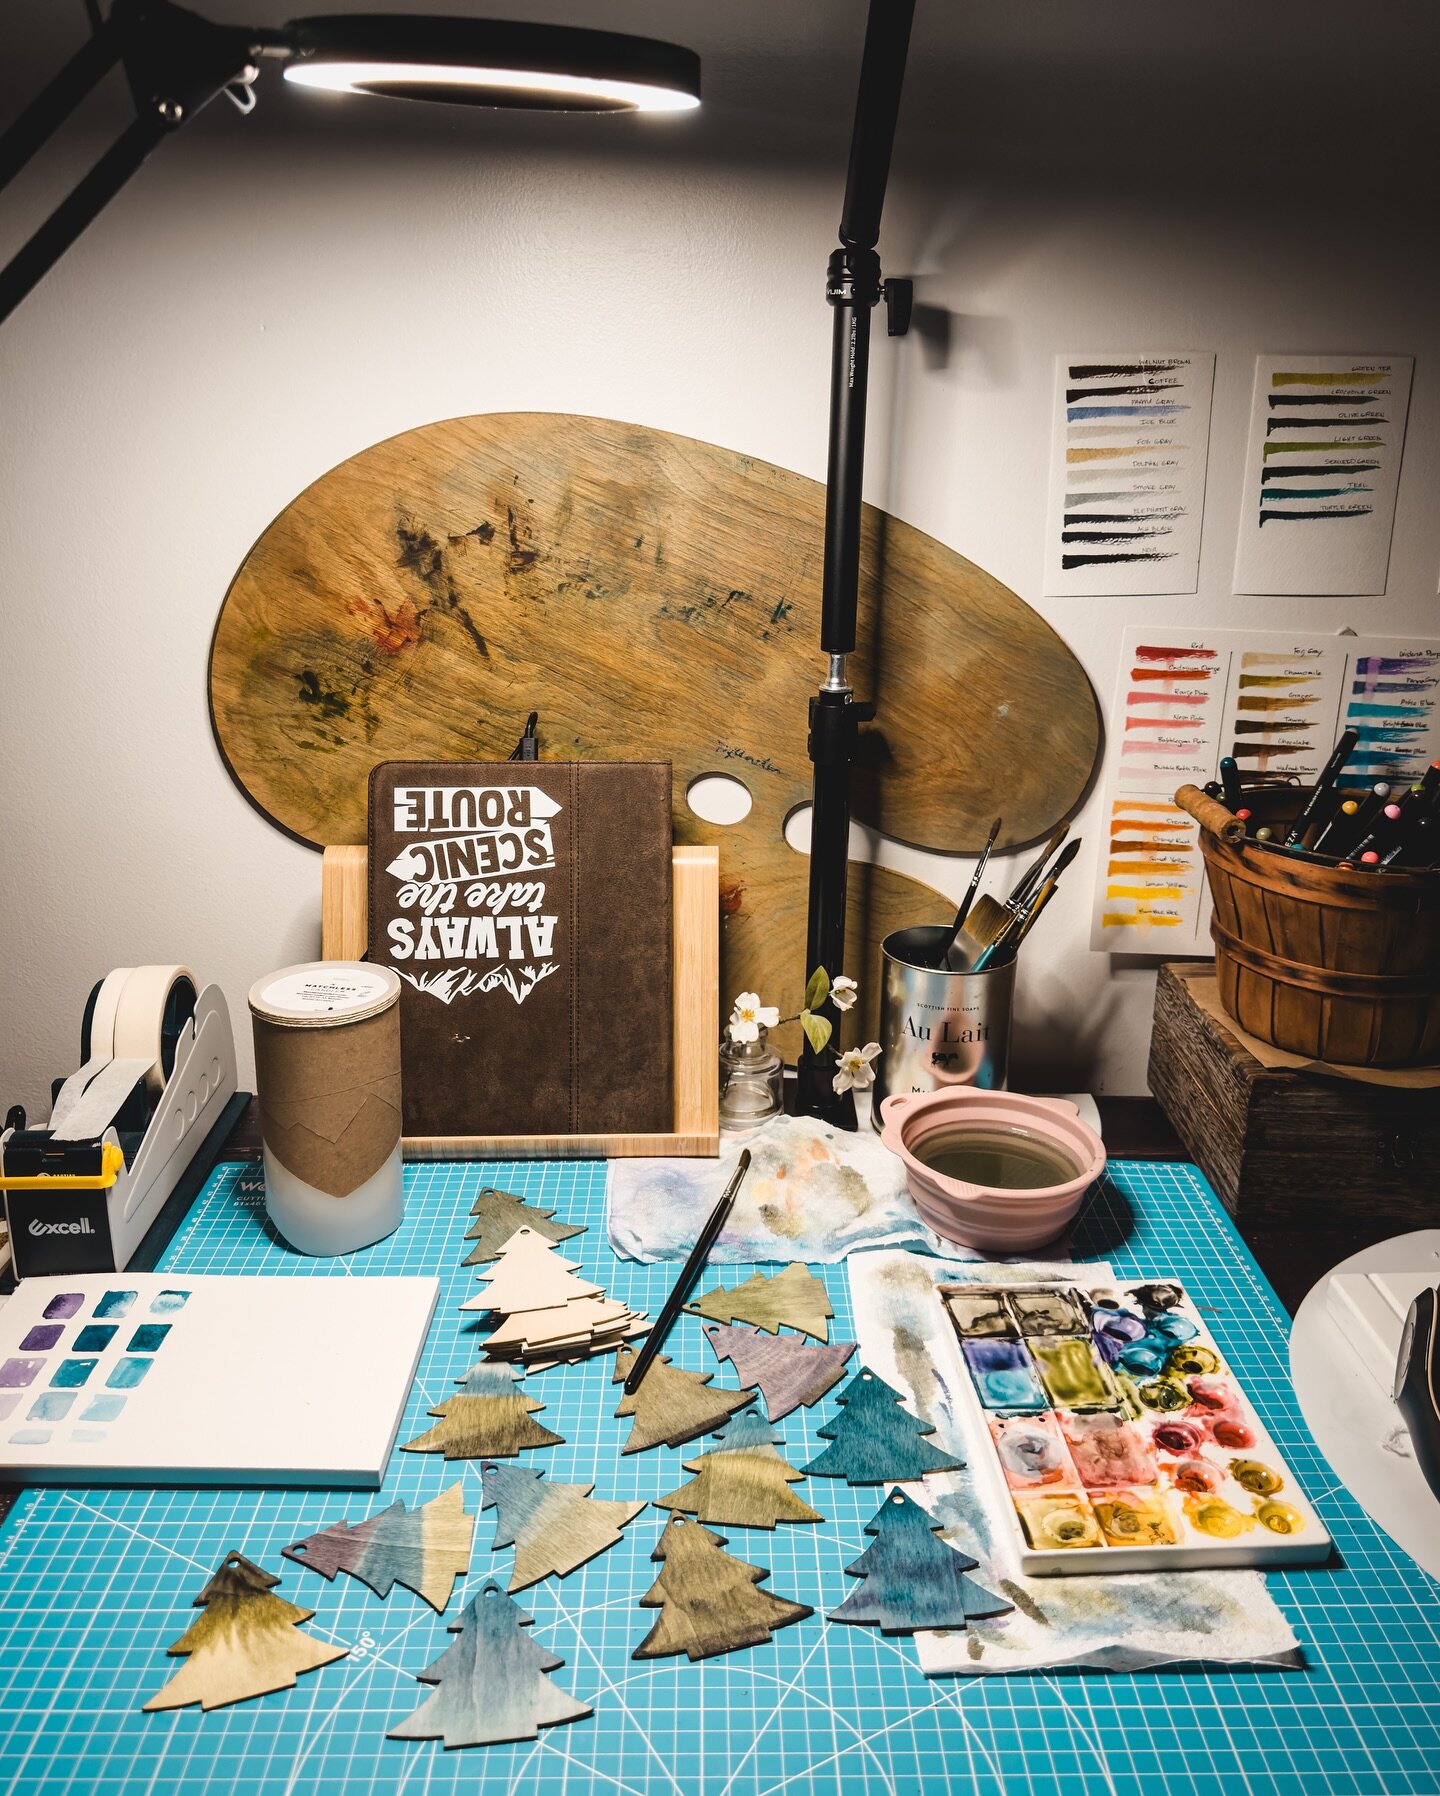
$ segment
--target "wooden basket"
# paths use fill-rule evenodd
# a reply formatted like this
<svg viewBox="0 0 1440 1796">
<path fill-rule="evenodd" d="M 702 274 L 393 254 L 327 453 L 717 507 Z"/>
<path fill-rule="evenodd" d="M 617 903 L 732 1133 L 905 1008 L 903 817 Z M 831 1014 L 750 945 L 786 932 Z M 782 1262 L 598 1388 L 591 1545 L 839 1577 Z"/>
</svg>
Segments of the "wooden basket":
<svg viewBox="0 0 1440 1796">
<path fill-rule="evenodd" d="M 1201 817 L 1200 839 L 1214 905 L 1212 928 L 1219 993 L 1225 1009 L 1249 1033 L 1286 1051 L 1340 1064 L 1386 1066 L 1426 1064 L 1440 1058 L 1440 869 L 1397 873 L 1345 871 L 1296 857 L 1292 859 L 1248 842 L 1224 841 Z M 1295 812 L 1293 793 L 1246 794 L 1257 815 L 1282 822 Z"/>
</svg>

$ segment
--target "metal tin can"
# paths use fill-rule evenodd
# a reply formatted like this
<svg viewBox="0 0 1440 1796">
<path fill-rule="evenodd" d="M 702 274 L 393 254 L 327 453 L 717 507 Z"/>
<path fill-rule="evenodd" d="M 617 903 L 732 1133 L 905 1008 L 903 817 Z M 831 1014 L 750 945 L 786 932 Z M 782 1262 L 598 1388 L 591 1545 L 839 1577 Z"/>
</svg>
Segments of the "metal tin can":
<svg viewBox="0 0 1440 1796">
<path fill-rule="evenodd" d="M 881 1048 L 871 1114 L 878 1121 L 882 1099 L 891 1095 L 930 1091 L 956 1085 L 1003 1090 L 1007 1079 L 1016 961 L 1012 959 L 981 973 L 951 972 L 923 964 L 940 953 L 950 932 L 946 926 L 917 926 L 893 932 L 882 941 L 882 983 L 879 1032 Z"/>
</svg>

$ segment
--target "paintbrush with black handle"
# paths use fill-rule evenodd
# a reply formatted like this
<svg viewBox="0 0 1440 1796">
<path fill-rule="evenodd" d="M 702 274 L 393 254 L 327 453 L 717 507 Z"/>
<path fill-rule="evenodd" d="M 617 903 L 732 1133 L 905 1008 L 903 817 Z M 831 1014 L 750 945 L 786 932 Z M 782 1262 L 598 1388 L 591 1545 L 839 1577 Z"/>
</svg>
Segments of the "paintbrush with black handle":
<svg viewBox="0 0 1440 1796">
<path fill-rule="evenodd" d="M 1002 825 L 1002 818 L 997 816 L 992 824 L 989 834 L 978 861 L 969 886 L 957 910 L 953 924 L 942 951 L 934 964 L 937 969 L 948 968 L 950 954 L 961 931 L 965 924 Z"/>
<path fill-rule="evenodd" d="M 1012 921 L 1002 933 L 982 950 L 970 970 L 979 973 L 1013 958 L 1039 911 L 1050 898 L 1062 874 L 1075 858 L 1082 841 L 1077 837 L 1063 847 L 1036 892 L 1012 916 Z"/>
</svg>

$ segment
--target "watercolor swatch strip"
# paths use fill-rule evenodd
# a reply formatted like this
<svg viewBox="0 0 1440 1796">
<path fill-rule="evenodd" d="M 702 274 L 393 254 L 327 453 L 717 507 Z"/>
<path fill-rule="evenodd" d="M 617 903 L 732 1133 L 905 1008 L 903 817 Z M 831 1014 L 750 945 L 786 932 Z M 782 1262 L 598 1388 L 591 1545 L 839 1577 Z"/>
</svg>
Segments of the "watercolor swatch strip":
<svg viewBox="0 0 1440 1796">
<path fill-rule="evenodd" d="M 1197 588 L 1215 358 L 1213 353 L 1136 354 L 1128 352 L 1057 357 L 1044 593 L 1053 596 L 1194 593 Z"/>
<path fill-rule="evenodd" d="M 1413 364 L 1410 357 L 1257 356 L 1244 496 L 1233 580 L 1235 592 L 1268 595 L 1379 595 L 1386 589 L 1394 513 L 1405 437 Z"/>
<path fill-rule="evenodd" d="M 1178 785 L 1213 781 L 1223 756 L 1235 758 L 1244 785 L 1314 782 L 1343 728 L 1354 728 L 1360 740 L 1343 774 L 1349 784 L 1411 784 L 1440 752 L 1440 643 L 1337 635 L 1293 636 L 1278 632 L 1216 631 L 1187 636 L 1138 628 L 1124 633 L 1118 690 L 1110 719 L 1104 809 L 1105 840 L 1097 871 L 1091 942 L 1099 950 L 1164 954 L 1208 954 L 1210 902 L 1196 824 L 1172 802 Z"/>
</svg>

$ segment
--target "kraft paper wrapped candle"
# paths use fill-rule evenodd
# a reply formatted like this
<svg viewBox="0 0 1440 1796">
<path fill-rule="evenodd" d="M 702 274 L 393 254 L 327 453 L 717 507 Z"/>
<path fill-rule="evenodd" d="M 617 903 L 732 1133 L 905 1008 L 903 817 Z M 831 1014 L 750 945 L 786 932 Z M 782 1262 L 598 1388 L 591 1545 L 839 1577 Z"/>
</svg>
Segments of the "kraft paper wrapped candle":
<svg viewBox="0 0 1440 1796">
<path fill-rule="evenodd" d="M 290 967 L 257 980 L 250 993 L 268 1215 L 281 1234 L 302 1253 L 341 1255 L 374 1243 L 397 1229 L 403 1214 L 399 1000 L 400 980 L 388 969 L 352 962 L 323 962 Z"/>
</svg>

